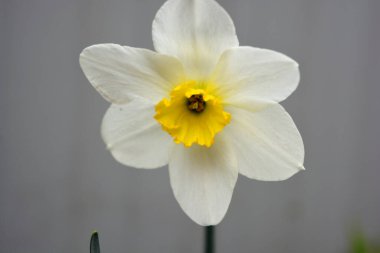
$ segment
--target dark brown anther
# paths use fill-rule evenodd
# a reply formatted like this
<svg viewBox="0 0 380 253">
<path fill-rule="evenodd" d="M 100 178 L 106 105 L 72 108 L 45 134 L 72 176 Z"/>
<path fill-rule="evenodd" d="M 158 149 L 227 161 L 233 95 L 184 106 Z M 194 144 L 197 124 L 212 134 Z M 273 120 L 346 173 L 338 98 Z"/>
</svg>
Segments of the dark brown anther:
<svg viewBox="0 0 380 253">
<path fill-rule="evenodd" d="M 187 101 L 187 106 L 189 110 L 196 113 L 200 113 L 204 111 L 206 106 L 206 102 L 204 101 L 203 96 L 202 94 L 195 94 L 188 98 Z"/>
</svg>

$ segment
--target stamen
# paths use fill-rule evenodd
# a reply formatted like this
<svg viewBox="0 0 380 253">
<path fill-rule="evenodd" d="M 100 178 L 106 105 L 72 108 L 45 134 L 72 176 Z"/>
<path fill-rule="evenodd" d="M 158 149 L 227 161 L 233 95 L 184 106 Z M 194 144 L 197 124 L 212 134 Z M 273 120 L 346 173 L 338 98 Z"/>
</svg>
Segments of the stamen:
<svg viewBox="0 0 380 253">
<path fill-rule="evenodd" d="M 204 111 L 206 106 L 206 102 L 204 101 L 203 96 L 202 94 L 195 94 L 188 98 L 187 102 L 187 106 L 189 110 L 196 113 L 200 113 Z"/>
</svg>

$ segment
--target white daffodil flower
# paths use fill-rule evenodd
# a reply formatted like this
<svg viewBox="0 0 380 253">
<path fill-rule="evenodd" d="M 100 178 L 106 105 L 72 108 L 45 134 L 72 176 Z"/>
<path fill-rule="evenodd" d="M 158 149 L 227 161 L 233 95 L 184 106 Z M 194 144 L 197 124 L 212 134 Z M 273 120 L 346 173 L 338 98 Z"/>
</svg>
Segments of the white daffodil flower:
<svg viewBox="0 0 380 253">
<path fill-rule="evenodd" d="M 158 168 L 168 164 L 171 184 L 175 197 L 186 214 L 199 225 L 214 225 L 219 223 L 226 214 L 239 173 L 249 178 L 266 181 L 285 180 L 303 169 L 304 149 L 301 137 L 292 119 L 279 103 L 287 97 L 297 88 L 300 77 L 297 63 L 283 54 L 270 50 L 239 45 L 233 22 L 225 10 L 215 0 L 169 0 L 159 10 L 154 20 L 152 29 L 155 52 L 149 50 L 113 44 L 98 44 L 84 49 L 80 56 L 80 64 L 88 80 L 111 105 L 104 117 L 101 129 L 103 139 L 115 159 L 124 165 L 148 169 Z"/>
</svg>

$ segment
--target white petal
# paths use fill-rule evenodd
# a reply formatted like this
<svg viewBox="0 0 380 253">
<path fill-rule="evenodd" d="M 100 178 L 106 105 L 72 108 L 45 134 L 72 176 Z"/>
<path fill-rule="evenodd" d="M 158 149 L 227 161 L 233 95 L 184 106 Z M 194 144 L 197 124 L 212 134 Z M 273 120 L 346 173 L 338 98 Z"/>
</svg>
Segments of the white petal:
<svg viewBox="0 0 380 253">
<path fill-rule="evenodd" d="M 237 167 L 235 156 L 228 146 L 223 143 L 219 140 L 217 140 L 211 148 L 207 148 L 196 145 L 186 148 L 182 145 L 176 145 L 170 158 L 169 167 L 171 185 L 175 196 L 180 205 L 186 214 L 197 223 L 201 225 L 214 225 L 219 223 L 225 215 L 229 205 L 238 175 Z"/>
<path fill-rule="evenodd" d="M 230 106 L 226 109 L 231 113 L 232 117 L 231 123 L 224 130 L 224 134 L 227 135 L 230 144 L 233 145 L 237 155 L 239 172 L 247 177 L 259 180 L 268 181 L 277 181 L 286 179 L 303 169 L 304 149 L 302 139 L 292 119 L 282 106 L 278 104 L 267 107 L 263 110 L 256 112 L 252 112 L 242 109 L 234 108 Z"/>
<path fill-rule="evenodd" d="M 118 105 L 112 104 L 104 116 L 102 124 L 102 136 L 108 148 L 116 160 L 125 165 L 140 168 L 157 168 L 168 164 L 168 158 L 174 143 L 172 139 L 166 132 L 162 130 L 160 125 L 154 120 L 153 116 L 155 112 L 153 105 L 140 98 L 137 98 L 125 105 Z"/>
<path fill-rule="evenodd" d="M 283 100 L 289 96 L 297 87 L 300 79 L 298 64 L 293 60 L 285 55 L 271 50 L 249 47 L 239 47 L 233 49 L 227 50 L 222 56 L 213 74 L 214 81 L 220 88 L 219 92 L 225 99 L 225 103 L 230 104 L 238 105 L 242 107 L 248 107 L 252 108 L 258 104 L 272 104 Z"/>
<path fill-rule="evenodd" d="M 215 66 L 223 51 L 229 48 L 238 46 L 239 44 L 236 34 L 233 22 L 226 11 L 214 0 L 169 0 L 159 10 L 153 23 L 153 40 L 156 51 L 166 54 L 174 56 L 181 60 L 190 78 L 197 79 L 207 76 Z"/>
<path fill-rule="evenodd" d="M 183 77 L 183 69 L 181 63 L 174 58 L 158 54 L 152 51 L 113 44 L 100 44 L 88 47 L 84 49 L 80 56 L 80 64 L 84 73 L 90 82 L 106 100 L 112 103 L 119 104 L 125 103 L 135 96 L 139 96 L 148 99 L 154 103 L 160 100 L 170 92 L 171 88 L 181 82 Z"/>
</svg>

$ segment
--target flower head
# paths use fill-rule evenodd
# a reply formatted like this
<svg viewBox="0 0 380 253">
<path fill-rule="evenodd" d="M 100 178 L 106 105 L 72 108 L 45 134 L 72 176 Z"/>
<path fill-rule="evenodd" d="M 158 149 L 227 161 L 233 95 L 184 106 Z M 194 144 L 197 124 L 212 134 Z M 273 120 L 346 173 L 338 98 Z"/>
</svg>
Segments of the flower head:
<svg viewBox="0 0 380 253">
<path fill-rule="evenodd" d="M 102 136 L 113 157 L 123 165 L 148 169 L 157 168 L 168 164 L 171 184 L 175 197 L 186 214 L 200 225 L 213 225 L 219 223 L 227 211 L 239 173 L 249 178 L 267 181 L 285 180 L 303 169 L 304 149 L 301 137 L 292 119 L 278 102 L 287 98 L 296 88 L 299 82 L 298 63 L 281 53 L 265 49 L 239 46 L 232 20 L 221 6 L 214 0 L 169 0 L 159 10 L 153 22 L 153 41 L 156 52 L 148 50 L 113 44 L 98 44 L 84 49 L 80 56 L 80 64 L 88 80 L 111 105 L 104 117 L 102 125 Z"/>
</svg>

